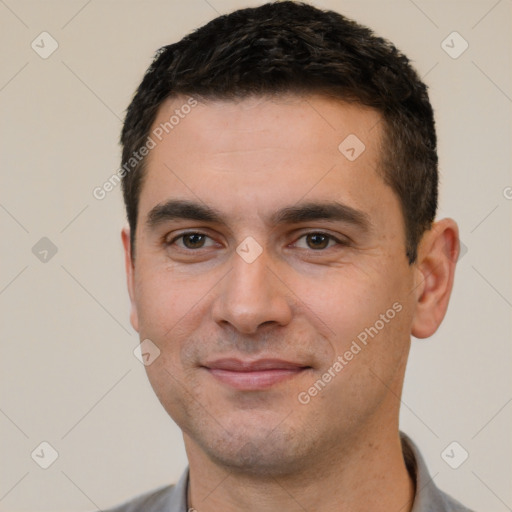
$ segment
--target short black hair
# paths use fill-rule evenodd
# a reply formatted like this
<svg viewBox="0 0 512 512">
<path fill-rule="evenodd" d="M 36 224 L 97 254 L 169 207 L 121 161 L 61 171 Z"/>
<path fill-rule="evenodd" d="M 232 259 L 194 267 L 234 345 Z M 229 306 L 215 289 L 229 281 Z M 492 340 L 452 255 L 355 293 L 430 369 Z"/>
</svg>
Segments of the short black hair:
<svg viewBox="0 0 512 512">
<path fill-rule="evenodd" d="M 259 7 L 242 9 L 216 18 L 176 43 L 160 48 L 128 107 L 121 137 L 124 199 L 131 232 L 131 243 L 134 250 L 139 198 L 143 182 L 145 158 L 134 160 L 133 156 L 146 142 L 160 106 L 168 98 L 185 95 L 205 100 L 236 100 L 255 95 L 262 96 L 291 93 L 304 94 L 322 94 L 373 108 L 381 114 L 383 122 L 380 165 L 378 171 L 400 200 L 405 224 L 406 254 L 411 264 L 416 260 L 418 244 L 425 230 L 430 228 L 436 215 L 438 190 L 438 163 L 434 117 L 426 87 L 406 57 L 390 42 L 376 35 L 369 29 L 333 11 L 324 11 L 301 2 L 284 1 L 265 4 Z"/>
</svg>

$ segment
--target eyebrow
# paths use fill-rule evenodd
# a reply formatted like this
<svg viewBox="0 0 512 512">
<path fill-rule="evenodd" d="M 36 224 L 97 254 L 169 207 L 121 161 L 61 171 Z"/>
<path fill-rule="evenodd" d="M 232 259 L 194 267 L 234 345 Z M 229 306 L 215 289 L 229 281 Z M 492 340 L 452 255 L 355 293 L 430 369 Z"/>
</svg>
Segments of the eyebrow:
<svg viewBox="0 0 512 512">
<path fill-rule="evenodd" d="M 220 212 L 206 205 L 196 202 L 188 200 L 170 200 L 164 203 L 156 205 L 148 214 L 146 224 L 149 228 L 154 228 L 163 223 L 170 220 L 180 219 L 184 219 L 223 224 L 224 223 Z"/>
<path fill-rule="evenodd" d="M 276 225 L 291 224 L 322 220 L 342 222 L 353 225 L 366 232 L 371 230 L 372 224 L 368 214 L 342 203 L 333 201 L 329 202 L 309 202 L 283 208 L 272 215 L 270 219 L 271 223 Z M 148 214 L 146 224 L 149 228 L 154 228 L 167 221 L 179 219 L 185 219 L 227 225 L 221 212 L 202 203 L 188 200 L 170 200 L 164 203 L 156 205 Z"/>
<path fill-rule="evenodd" d="M 372 223 L 368 214 L 347 205 L 334 201 L 329 202 L 313 202 L 303 203 L 282 209 L 272 216 L 272 221 L 276 224 L 290 224 L 321 220 L 342 222 L 353 225 L 366 232 L 371 230 Z"/>
</svg>

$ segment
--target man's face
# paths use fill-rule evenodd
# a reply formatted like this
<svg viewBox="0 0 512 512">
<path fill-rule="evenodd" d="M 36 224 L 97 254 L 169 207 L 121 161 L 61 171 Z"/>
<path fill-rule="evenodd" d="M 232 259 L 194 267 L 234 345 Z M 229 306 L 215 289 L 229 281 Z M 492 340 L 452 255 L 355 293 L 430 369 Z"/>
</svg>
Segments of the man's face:
<svg viewBox="0 0 512 512">
<path fill-rule="evenodd" d="M 211 460 L 254 473 L 281 474 L 324 457 L 333 449 L 339 458 L 369 432 L 397 429 L 398 406 L 414 311 L 414 269 L 406 259 L 403 219 L 398 199 L 376 171 L 379 165 L 382 122 L 375 111 L 317 96 L 200 102 L 159 141 L 147 159 L 147 173 L 141 190 L 134 261 L 128 259 L 133 325 L 143 340 L 149 339 L 160 349 L 160 355 L 146 370 L 160 402 L 184 432 L 188 452 L 206 454 Z M 153 128 L 167 121 L 188 99 L 177 97 L 162 106 Z"/>
</svg>

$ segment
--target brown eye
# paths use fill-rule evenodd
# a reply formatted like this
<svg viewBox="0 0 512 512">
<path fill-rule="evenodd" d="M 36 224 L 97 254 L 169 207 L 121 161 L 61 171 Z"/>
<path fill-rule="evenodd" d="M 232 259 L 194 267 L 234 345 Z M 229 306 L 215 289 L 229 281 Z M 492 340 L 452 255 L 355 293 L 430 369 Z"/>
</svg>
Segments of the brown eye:
<svg viewBox="0 0 512 512">
<path fill-rule="evenodd" d="M 328 247 L 331 237 L 320 233 L 314 233 L 306 235 L 306 242 L 309 248 L 315 250 L 324 249 Z"/>
<path fill-rule="evenodd" d="M 314 231 L 301 235 L 293 245 L 297 248 L 316 251 L 321 251 L 333 248 L 346 246 L 349 244 L 344 239 L 340 239 L 326 232 Z"/>
<path fill-rule="evenodd" d="M 199 251 L 201 249 L 212 249 L 220 247 L 213 238 L 204 233 L 193 231 L 187 231 L 189 232 L 184 232 L 172 238 L 168 237 L 164 239 L 165 246 L 171 251 L 178 250 L 190 254 L 195 251 Z"/>
<path fill-rule="evenodd" d="M 206 235 L 198 233 L 189 233 L 191 234 L 186 234 L 181 237 L 183 242 L 184 246 L 189 249 L 196 249 L 201 248 L 205 245 Z"/>
</svg>

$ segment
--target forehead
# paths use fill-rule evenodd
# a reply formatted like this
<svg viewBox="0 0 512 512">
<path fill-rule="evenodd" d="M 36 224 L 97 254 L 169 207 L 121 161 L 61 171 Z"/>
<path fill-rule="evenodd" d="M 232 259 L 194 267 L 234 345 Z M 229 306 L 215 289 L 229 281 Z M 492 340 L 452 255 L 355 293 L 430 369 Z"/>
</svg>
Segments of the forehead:
<svg viewBox="0 0 512 512">
<path fill-rule="evenodd" d="M 232 215 L 241 214 L 246 207 L 257 211 L 277 209 L 285 203 L 293 203 L 305 198 L 309 200 L 340 200 L 358 207 L 371 205 L 371 200 L 383 203 L 382 193 L 393 195 L 377 172 L 380 158 L 381 126 L 381 115 L 372 109 L 320 96 L 288 96 L 257 97 L 234 101 L 201 101 L 184 97 L 171 98 L 162 104 L 151 130 L 155 146 L 147 157 L 146 174 L 140 200 L 140 214 L 170 198 L 188 198 L 203 201 L 219 209 L 229 207 Z"/>
<path fill-rule="evenodd" d="M 236 152 L 242 153 L 253 150 L 279 151 L 282 157 L 292 158 L 298 154 L 322 154 L 326 157 L 339 155 L 338 146 L 344 136 L 353 135 L 358 137 L 370 151 L 380 138 L 380 114 L 373 109 L 322 96 L 300 96 L 291 94 L 268 97 L 251 97 L 235 101 L 212 101 L 200 102 L 183 97 L 169 99 L 161 105 L 151 131 L 156 131 L 159 139 L 163 139 L 181 153 L 196 149 L 217 155 L 212 167 L 222 168 L 223 151 L 230 152 L 229 158 L 233 159 Z M 188 107 L 192 100 L 197 106 Z"/>
</svg>

